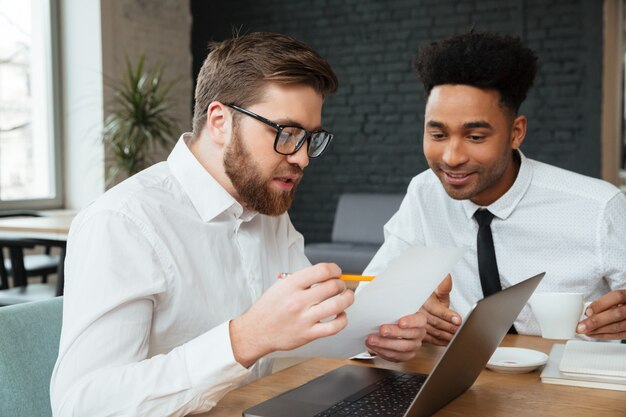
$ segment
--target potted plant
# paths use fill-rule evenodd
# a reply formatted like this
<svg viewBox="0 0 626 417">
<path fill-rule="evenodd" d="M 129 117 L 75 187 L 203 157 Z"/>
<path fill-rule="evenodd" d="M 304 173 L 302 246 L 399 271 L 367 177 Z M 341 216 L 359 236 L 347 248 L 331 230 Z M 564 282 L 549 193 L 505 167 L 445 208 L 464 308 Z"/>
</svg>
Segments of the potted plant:
<svg viewBox="0 0 626 417">
<path fill-rule="evenodd" d="M 140 56 L 137 65 L 133 66 L 127 58 L 125 70 L 120 80 L 112 83 L 113 96 L 110 111 L 105 120 L 101 137 L 106 146 L 107 160 L 107 185 L 111 185 L 142 170 L 154 162 L 151 157 L 159 147 L 165 148 L 169 144 L 173 143 L 175 121 L 169 114 L 169 96 L 173 83 L 163 79 L 163 67 L 159 66 L 153 69 L 144 69 L 144 56 Z"/>
</svg>

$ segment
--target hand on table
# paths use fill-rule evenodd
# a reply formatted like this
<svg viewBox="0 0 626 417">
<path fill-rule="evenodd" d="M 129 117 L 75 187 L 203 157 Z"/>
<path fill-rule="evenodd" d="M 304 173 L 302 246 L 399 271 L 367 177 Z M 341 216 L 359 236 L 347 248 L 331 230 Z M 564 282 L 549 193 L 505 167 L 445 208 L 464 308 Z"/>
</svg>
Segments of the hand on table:
<svg viewBox="0 0 626 417">
<path fill-rule="evenodd" d="M 427 333 L 423 340 L 427 343 L 446 347 L 461 324 L 461 317 L 454 311 L 449 308 L 450 304 L 450 300 L 449 295 L 452 289 L 452 280 L 450 275 L 448 275 L 426 301 L 419 311 L 426 315 L 427 320 L 426 329 Z"/>
<path fill-rule="evenodd" d="M 347 318 L 344 310 L 354 302 L 354 293 L 346 290 L 345 282 L 337 278 L 342 272 L 336 264 L 318 264 L 290 274 L 289 278 L 280 280 L 266 291 L 245 313 L 230 322 L 230 336 L 234 357 L 242 366 L 249 367 L 262 357 L 274 351 L 293 349 L 319 338 L 335 334 L 347 326 Z M 321 321 L 336 316 L 329 320 Z"/>
<path fill-rule="evenodd" d="M 626 290 L 614 290 L 599 298 L 590 304 L 585 313 L 588 317 L 580 322 L 577 327 L 577 333 L 586 335 L 592 338 L 610 340 L 615 340 L 626 339 Z"/>
</svg>

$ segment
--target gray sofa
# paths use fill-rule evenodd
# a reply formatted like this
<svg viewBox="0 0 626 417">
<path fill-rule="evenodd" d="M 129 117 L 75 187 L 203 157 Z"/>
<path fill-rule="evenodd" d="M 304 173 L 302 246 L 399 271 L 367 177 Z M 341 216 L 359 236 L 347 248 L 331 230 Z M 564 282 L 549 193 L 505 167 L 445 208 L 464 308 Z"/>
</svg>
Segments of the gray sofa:
<svg viewBox="0 0 626 417">
<path fill-rule="evenodd" d="M 344 194 L 340 196 L 335 215 L 331 238 L 331 242 L 305 244 L 305 253 L 309 260 L 314 264 L 321 262 L 335 262 L 341 267 L 343 272 L 361 274 L 384 241 L 383 226 L 398 209 L 404 196 L 403 194 Z"/>
</svg>

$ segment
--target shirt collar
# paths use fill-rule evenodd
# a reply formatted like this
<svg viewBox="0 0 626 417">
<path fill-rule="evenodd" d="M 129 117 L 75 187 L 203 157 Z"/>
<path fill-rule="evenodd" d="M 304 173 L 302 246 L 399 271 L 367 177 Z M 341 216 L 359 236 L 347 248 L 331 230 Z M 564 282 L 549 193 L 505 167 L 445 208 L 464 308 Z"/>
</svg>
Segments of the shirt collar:
<svg viewBox="0 0 626 417">
<path fill-rule="evenodd" d="M 533 175 L 533 171 L 532 166 L 528 160 L 520 150 L 517 150 L 520 160 L 520 167 L 514 183 L 508 191 L 497 200 L 490 205 L 485 207 L 497 217 L 504 220 L 510 216 L 530 186 Z M 471 220 L 476 210 L 482 207 L 468 199 L 461 202 L 467 216 Z"/>
<path fill-rule="evenodd" d="M 251 220 L 257 213 L 246 209 L 209 174 L 192 153 L 188 146 L 192 137 L 192 133 L 184 133 L 179 139 L 174 148 L 168 157 L 167 162 L 172 173 L 179 183 L 204 222 L 209 222 L 222 213 L 226 212 L 230 213 L 240 220 L 247 221 Z"/>
</svg>

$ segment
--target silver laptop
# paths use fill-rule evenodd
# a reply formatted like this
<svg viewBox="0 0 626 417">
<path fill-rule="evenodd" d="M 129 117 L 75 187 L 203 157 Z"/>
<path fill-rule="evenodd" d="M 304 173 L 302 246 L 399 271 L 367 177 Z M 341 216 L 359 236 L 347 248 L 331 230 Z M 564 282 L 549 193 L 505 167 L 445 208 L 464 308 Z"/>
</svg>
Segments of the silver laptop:
<svg viewBox="0 0 626 417">
<path fill-rule="evenodd" d="M 243 411 L 243 417 L 297 417 L 372 416 L 423 417 L 431 415 L 467 390 L 474 382 L 545 274 L 542 273 L 478 301 L 455 335 L 429 375 L 403 372 L 387 369 L 353 365 L 346 365 L 325 374 L 305 384 Z"/>
</svg>

